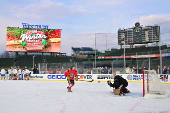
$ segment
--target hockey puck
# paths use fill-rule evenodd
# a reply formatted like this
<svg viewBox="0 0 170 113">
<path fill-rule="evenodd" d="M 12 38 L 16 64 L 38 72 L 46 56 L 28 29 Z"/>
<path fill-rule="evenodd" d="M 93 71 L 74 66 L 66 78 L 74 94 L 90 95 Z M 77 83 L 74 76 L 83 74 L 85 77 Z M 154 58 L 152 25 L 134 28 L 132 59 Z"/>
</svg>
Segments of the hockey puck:
<svg viewBox="0 0 170 113">
<path fill-rule="evenodd" d="M 97 82 L 100 83 L 100 81 Z"/>
</svg>

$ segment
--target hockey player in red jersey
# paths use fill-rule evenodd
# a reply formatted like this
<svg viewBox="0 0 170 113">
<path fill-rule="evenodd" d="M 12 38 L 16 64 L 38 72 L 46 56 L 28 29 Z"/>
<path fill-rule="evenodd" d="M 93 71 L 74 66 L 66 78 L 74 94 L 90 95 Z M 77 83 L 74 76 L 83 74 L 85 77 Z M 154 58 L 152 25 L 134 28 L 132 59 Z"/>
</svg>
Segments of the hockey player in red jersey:
<svg viewBox="0 0 170 113">
<path fill-rule="evenodd" d="M 74 66 L 70 66 L 72 67 L 64 73 L 67 78 L 67 80 L 69 84 L 68 88 L 67 86 L 68 92 L 72 92 L 71 89 L 74 85 L 74 78 L 77 82 L 78 81 L 78 77 L 77 72 Z"/>
</svg>

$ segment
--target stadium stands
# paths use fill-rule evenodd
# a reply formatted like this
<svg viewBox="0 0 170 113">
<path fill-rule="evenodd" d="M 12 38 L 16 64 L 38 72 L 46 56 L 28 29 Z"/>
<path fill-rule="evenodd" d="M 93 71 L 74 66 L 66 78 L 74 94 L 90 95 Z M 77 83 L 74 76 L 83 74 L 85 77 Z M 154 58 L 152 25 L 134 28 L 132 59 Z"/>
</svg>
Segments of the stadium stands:
<svg viewBox="0 0 170 113">
<path fill-rule="evenodd" d="M 44 56 L 40 55 L 36 55 L 34 59 L 34 64 L 43 63 L 43 62 L 48 63 L 62 63 L 75 62 L 90 63 L 94 63 L 95 59 L 93 52 L 93 49 L 88 47 L 84 47 L 80 48 L 72 48 L 74 52 L 75 51 L 82 51 L 82 50 L 90 52 L 93 54 L 88 55 L 90 54 L 84 55 L 85 54 L 79 55 L 81 57 L 73 56 L 56 56 L 48 55 Z M 24 68 L 26 65 L 28 68 L 32 68 L 33 66 L 33 55 L 19 55 L 18 57 L 14 58 L 0 58 L 0 67 L 8 68 L 12 66 L 20 66 L 20 68 Z M 124 49 L 112 49 L 109 51 L 105 51 L 105 53 L 97 53 L 97 57 L 96 61 L 99 62 L 109 64 L 112 62 L 114 62 L 114 67 L 123 67 L 124 64 L 123 59 L 123 58 L 118 59 L 114 58 L 114 59 L 112 58 L 104 59 L 104 56 L 122 56 L 124 52 Z M 136 55 L 136 53 L 139 55 L 143 54 L 144 55 L 149 54 L 149 52 L 152 54 L 159 54 L 159 48 L 158 46 L 156 47 L 150 47 L 132 48 L 126 48 L 126 56 L 131 55 Z M 135 66 L 136 68 L 137 63 L 135 58 L 126 58 L 126 66 L 132 67 Z M 151 69 L 156 68 L 160 63 L 159 58 L 151 58 Z M 148 68 L 149 64 L 149 60 L 147 59 L 138 59 L 138 63 L 140 67 L 147 66 Z M 169 66 L 170 62 L 169 57 L 163 57 L 163 63 L 161 64 Z M 162 54 L 167 53 L 169 53 L 170 51 L 167 47 L 166 45 L 162 46 L 161 45 L 162 52 Z M 99 57 L 101 58 L 98 58 Z"/>
<path fill-rule="evenodd" d="M 16 58 L 16 61 L 15 66 L 21 66 L 19 67 L 24 68 L 26 65 L 28 68 L 32 68 L 33 66 L 33 55 L 24 56 L 26 55 L 22 56 L 18 56 L 20 57 Z M 42 63 L 43 61 L 43 57 L 39 55 L 38 55 L 34 57 L 34 64 Z"/>
<path fill-rule="evenodd" d="M 72 50 L 75 51 L 81 51 L 81 48 L 73 48 L 72 46 Z"/>
<path fill-rule="evenodd" d="M 125 53 L 126 51 L 126 55 L 136 55 L 134 54 L 139 53 L 146 54 L 147 53 L 148 55 L 148 52 L 159 50 L 159 47 L 157 46 L 153 47 L 148 47 L 134 48 L 126 48 Z M 99 56 L 120 56 L 124 54 L 124 49 L 115 50 L 117 49 L 109 51 L 105 51 L 105 53 L 100 53 Z M 168 48 L 166 47 L 168 46 L 165 45 L 161 46 L 161 48 L 162 50 Z M 156 53 L 154 54 L 159 54 L 159 51 Z M 145 53 L 141 53 L 143 52 L 147 52 Z"/>
<path fill-rule="evenodd" d="M 9 68 L 14 65 L 14 58 L 0 58 L 0 67 Z"/>
<path fill-rule="evenodd" d="M 84 51 L 94 51 L 92 48 L 88 47 L 82 47 L 81 49 Z"/>
<path fill-rule="evenodd" d="M 59 63 L 66 62 L 70 62 L 71 57 L 65 56 L 66 57 L 62 57 L 56 56 L 58 57 L 50 56 L 45 56 L 46 62 L 47 63 Z"/>
<path fill-rule="evenodd" d="M 83 55 L 94 54 L 94 50 L 92 48 L 88 47 L 80 47 L 82 48 L 78 47 L 72 47 L 73 53 L 75 55 Z"/>
</svg>

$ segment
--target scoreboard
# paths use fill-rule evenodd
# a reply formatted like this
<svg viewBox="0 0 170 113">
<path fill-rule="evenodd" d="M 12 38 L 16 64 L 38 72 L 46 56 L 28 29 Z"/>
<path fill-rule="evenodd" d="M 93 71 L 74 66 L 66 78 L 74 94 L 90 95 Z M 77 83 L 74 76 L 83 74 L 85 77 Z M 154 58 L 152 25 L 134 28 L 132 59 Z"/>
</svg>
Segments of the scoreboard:
<svg viewBox="0 0 170 113">
<path fill-rule="evenodd" d="M 138 22 L 136 22 L 135 25 L 136 26 L 131 28 L 125 29 L 119 29 L 118 32 L 118 43 L 119 45 L 123 45 L 124 44 L 124 40 L 125 40 L 125 44 L 127 45 L 140 44 L 144 44 L 148 43 L 159 42 L 160 34 L 160 26 L 154 25 L 156 26 L 147 26 L 143 27 L 139 25 L 141 24 Z"/>
</svg>

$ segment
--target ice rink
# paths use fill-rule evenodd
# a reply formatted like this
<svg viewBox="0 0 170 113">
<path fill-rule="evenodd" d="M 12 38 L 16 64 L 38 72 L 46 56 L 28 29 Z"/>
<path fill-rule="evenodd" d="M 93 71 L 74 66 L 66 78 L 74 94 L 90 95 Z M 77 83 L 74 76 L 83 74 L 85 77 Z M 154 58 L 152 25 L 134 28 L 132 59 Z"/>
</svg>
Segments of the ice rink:
<svg viewBox="0 0 170 113">
<path fill-rule="evenodd" d="M 167 91 L 169 95 L 168 99 L 147 99 L 142 97 L 142 83 L 129 83 L 129 86 L 127 88 L 132 92 L 124 96 L 118 96 L 111 94 L 112 88 L 109 87 L 106 82 L 100 82 L 102 83 L 94 82 L 78 81 L 72 89 L 73 93 L 68 93 L 67 90 L 68 83 L 65 80 L 64 82 L 60 81 L 8 81 L 10 80 L 4 81 L 0 80 L 0 113 L 170 113 L 170 89 L 170 85 L 163 85 Z"/>
</svg>

